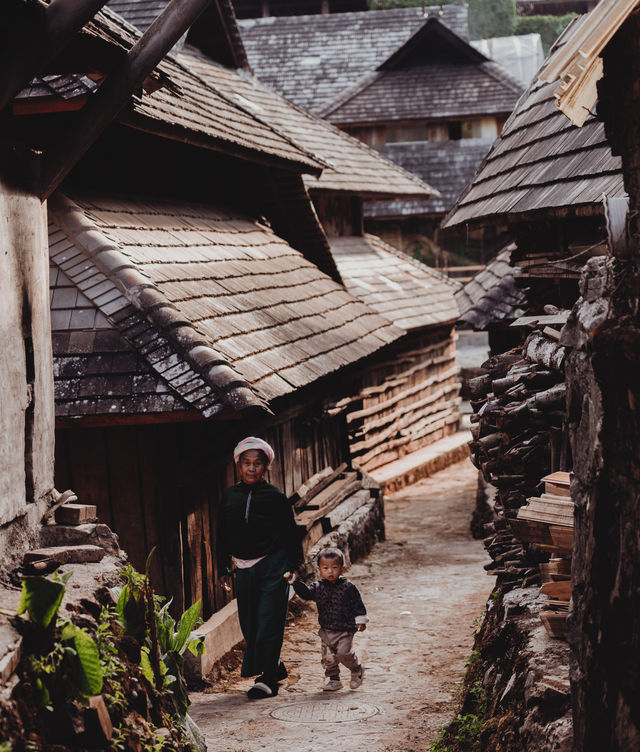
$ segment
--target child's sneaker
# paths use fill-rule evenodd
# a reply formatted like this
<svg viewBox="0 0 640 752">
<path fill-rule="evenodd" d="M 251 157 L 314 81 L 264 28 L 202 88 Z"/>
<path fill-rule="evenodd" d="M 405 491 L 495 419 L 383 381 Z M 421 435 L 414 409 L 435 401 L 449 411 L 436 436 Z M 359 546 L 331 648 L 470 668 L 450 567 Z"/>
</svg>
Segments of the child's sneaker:
<svg viewBox="0 0 640 752">
<path fill-rule="evenodd" d="M 351 672 L 350 688 L 355 689 L 359 688 L 363 684 L 364 668 L 365 667 L 361 666 L 359 672 Z"/>
<path fill-rule="evenodd" d="M 323 687 L 323 691 L 336 691 L 342 689 L 343 685 L 339 678 L 329 678 Z"/>
</svg>

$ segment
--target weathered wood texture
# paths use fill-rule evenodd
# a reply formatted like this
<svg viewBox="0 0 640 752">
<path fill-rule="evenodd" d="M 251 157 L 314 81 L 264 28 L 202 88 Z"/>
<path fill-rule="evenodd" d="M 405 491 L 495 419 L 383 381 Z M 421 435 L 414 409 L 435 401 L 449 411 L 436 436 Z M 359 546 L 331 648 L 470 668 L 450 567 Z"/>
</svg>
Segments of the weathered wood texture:
<svg viewBox="0 0 640 752">
<path fill-rule="evenodd" d="M 9 187 L 2 181 L 0 185 L 0 214 L 3 219 L 0 229 L 0 243 L 3 250 L 0 257 L 0 340 L 2 347 L 0 374 L 2 389 L 0 416 L 0 526 L 25 513 L 28 503 L 39 500 L 51 491 L 53 484 L 53 378 L 51 370 L 51 347 L 49 329 L 46 217 L 37 198 Z M 0 537 L 0 551 L 5 552 Z"/>
<path fill-rule="evenodd" d="M 173 598 L 176 613 L 201 598 L 203 617 L 208 617 L 227 603 L 230 597 L 219 583 L 216 558 L 217 511 L 223 490 L 235 482 L 232 449 L 237 440 L 248 433 L 257 431 L 274 447 L 276 459 L 269 472 L 269 480 L 290 496 L 309 478 L 327 466 L 338 467 L 346 455 L 344 422 L 341 417 L 314 418 L 309 411 L 306 416 L 293 417 L 281 422 L 273 421 L 260 432 L 256 426 L 223 425 L 210 423 L 58 429 L 56 445 L 56 483 L 59 488 L 74 488 L 82 503 L 96 504 L 99 518 L 118 534 L 121 547 L 138 570 L 143 570 L 147 556 L 154 546 L 158 548 L 151 562 L 151 577 L 156 590 Z"/>
<path fill-rule="evenodd" d="M 453 330 L 442 328 L 426 334 L 409 334 L 391 352 L 386 361 L 373 364 L 362 374 L 359 392 L 346 407 L 352 457 L 366 470 L 372 470 L 457 431 L 459 419 L 460 388 L 459 371 L 455 361 L 455 343 Z"/>
<path fill-rule="evenodd" d="M 575 459 L 572 492 L 576 505 L 576 542 L 574 552 L 574 608 L 569 620 L 569 639 L 573 650 L 571 670 L 576 751 L 627 750 L 640 747 L 640 701 L 637 689 L 640 673 L 640 610 L 638 600 L 640 589 L 640 541 L 637 532 L 640 527 L 640 461 L 638 451 L 640 436 L 640 321 L 637 313 L 640 302 L 640 250 L 636 233 L 632 236 L 631 258 L 589 261 L 581 283 L 582 296 L 567 326 L 566 342 L 574 349 L 568 360 L 571 437 Z M 630 198 L 630 213 L 633 217 L 640 208 L 638 118 L 629 114 L 637 112 L 640 71 L 640 16 L 635 10 L 604 52 L 604 76 L 599 86 L 599 114 L 605 121 L 608 138 L 622 157 L 625 186 Z"/>
</svg>

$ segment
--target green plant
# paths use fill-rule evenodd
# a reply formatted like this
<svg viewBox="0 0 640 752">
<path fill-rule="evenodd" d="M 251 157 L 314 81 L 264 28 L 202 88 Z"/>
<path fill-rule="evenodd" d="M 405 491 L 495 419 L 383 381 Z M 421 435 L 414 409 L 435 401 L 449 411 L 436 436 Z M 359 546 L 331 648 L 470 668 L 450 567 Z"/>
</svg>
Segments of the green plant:
<svg viewBox="0 0 640 752">
<path fill-rule="evenodd" d="M 51 711 L 55 700 L 62 697 L 72 699 L 94 695 L 101 691 L 103 678 L 98 648 L 92 637 L 83 629 L 73 624 L 70 620 L 59 618 L 58 614 L 71 573 L 61 576 L 53 574 L 51 580 L 44 577 L 23 577 L 21 599 L 17 612 L 18 616 L 28 613 L 31 625 L 31 637 L 34 647 L 30 660 L 36 690 L 42 706 Z"/>
<path fill-rule="evenodd" d="M 522 35 L 532 33 L 540 33 L 544 54 L 546 55 L 551 47 L 566 27 L 577 16 L 574 12 L 560 16 L 539 15 L 520 17 L 517 20 L 515 33 Z"/>
<path fill-rule="evenodd" d="M 514 33 L 516 18 L 515 0 L 469 0 L 469 33 L 470 39 L 481 39 L 494 37 L 509 36 Z"/>
<path fill-rule="evenodd" d="M 154 549 L 147 558 L 145 575 L 141 575 L 128 565 L 124 571 L 126 583 L 122 588 L 113 590 L 117 597 L 116 610 L 118 618 L 126 634 L 136 637 L 141 645 L 140 664 L 144 676 L 157 691 L 167 690 L 171 694 L 176 712 L 183 719 L 190 705 L 184 673 L 184 653 L 188 648 L 195 656 L 204 653 L 204 637 L 193 631 L 199 623 L 200 600 L 193 604 L 176 622 L 169 612 L 171 601 L 164 603 L 165 599 L 154 594 L 150 583 L 149 568 Z"/>
</svg>

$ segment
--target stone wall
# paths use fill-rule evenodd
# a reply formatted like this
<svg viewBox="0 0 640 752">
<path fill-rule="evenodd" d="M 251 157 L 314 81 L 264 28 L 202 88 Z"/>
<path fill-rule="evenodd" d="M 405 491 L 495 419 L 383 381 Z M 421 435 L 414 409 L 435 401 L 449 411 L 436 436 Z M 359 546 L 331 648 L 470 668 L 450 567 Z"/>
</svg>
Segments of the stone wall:
<svg viewBox="0 0 640 752">
<path fill-rule="evenodd" d="M 630 200 L 628 248 L 617 251 L 617 258 L 590 260 L 581 280 L 581 296 L 564 331 L 562 342 L 573 349 L 567 366 L 568 406 L 574 467 L 571 493 L 576 505 L 573 569 L 573 605 L 569 620 L 569 639 L 572 649 L 571 672 L 575 738 L 574 749 L 587 752 L 640 749 L 640 641 L 640 465 L 640 229 L 638 222 L 640 203 L 640 121 L 638 117 L 640 94 L 640 12 L 634 11 L 604 51 L 604 77 L 599 83 L 598 115 L 604 120 L 607 136 L 614 152 L 622 156 L 624 181 Z"/>
</svg>

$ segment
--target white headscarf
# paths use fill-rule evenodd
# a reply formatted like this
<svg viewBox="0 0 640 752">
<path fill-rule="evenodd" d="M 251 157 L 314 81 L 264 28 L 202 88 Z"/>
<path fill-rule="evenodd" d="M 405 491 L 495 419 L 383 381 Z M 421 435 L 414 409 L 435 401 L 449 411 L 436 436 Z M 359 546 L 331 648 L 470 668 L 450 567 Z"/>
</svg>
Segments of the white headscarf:
<svg viewBox="0 0 640 752">
<path fill-rule="evenodd" d="M 274 459 L 275 455 L 274 451 L 268 443 L 262 439 L 250 436 L 240 441 L 234 450 L 234 461 L 238 462 L 241 454 L 246 451 L 253 449 L 262 451 L 266 455 L 267 461 L 267 468 L 271 465 Z"/>
</svg>

